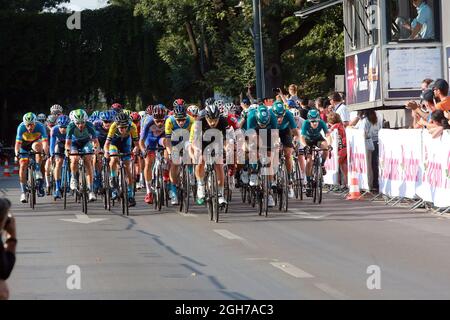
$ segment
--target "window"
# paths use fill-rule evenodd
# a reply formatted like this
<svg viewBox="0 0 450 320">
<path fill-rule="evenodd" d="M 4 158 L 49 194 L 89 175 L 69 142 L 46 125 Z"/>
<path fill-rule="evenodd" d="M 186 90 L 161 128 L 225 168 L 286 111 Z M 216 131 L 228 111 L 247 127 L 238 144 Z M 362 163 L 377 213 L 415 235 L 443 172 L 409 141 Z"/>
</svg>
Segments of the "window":
<svg viewBox="0 0 450 320">
<path fill-rule="evenodd" d="M 378 0 L 350 0 L 348 1 L 344 1 L 345 19 L 346 24 L 345 29 L 347 37 L 346 45 L 347 47 L 347 51 L 351 51 L 363 49 L 378 44 L 378 32 L 379 28 L 378 17 Z"/>
<path fill-rule="evenodd" d="M 387 12 L 388 32 L 387 37 L 389 42 L 414 41 L 439 41 L 439 32 L 440 28 L 439 21 L 439 0 L 388 0 Z"/>
</svg>

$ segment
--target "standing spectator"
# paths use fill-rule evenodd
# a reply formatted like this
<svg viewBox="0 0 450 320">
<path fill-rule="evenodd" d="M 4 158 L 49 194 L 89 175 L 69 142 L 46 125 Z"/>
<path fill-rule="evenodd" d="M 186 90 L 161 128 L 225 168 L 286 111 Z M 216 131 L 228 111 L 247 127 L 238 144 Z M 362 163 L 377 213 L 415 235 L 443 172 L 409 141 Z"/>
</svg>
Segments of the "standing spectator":
<svg viewBox="0 0 450 320">
<path fill-rule="evenodd" d="M 321 119 L 326 123 L 327 123 L 327 114 L 329 113 L 326 107 L 325 106 L 325 98 L 320 97 L 315 100 L 315 107 L 319 110 Z"/>
<path fill-rule="evenodd" d="M 378 191 L 379 187 L 378 178 L 378 156 L 379 152 L 378 143 L 378 134 L 383 125 L 382 119 L 379 119 L 375 110 L 371 109 L 366 111 L 361 119 L 355 127 L 359 129 L 364 130 L 366 139 L 366 145 L 368 150 L 369 158 L 369 162 L 372 166 L 372 170 L 369 173 L 369 185 L 371 185 L 373 190 Z"/>
<path fill-rule="evenodd" d="M 300 106 L 299 111 L 300 109 L 300 115 L 303 119 L 307 119 L 308 112 L 312 109 L 309 106 L 309 100 L 307 97 L 303 97 L 298 101 L 300 102 Z"/>
<path fill-rule="evenodd" d="M 434 102 L 434 97 L 432 89 L 425 89 L 420 96 L 421 100 L 420 104 L 414 101 L 410 101 L 406 104 L 406 108 L 412 110 L 413 122 L 413 128 L 417 129 L 422 128 L 426 128 L 427 124 L 431 121 L 431 113 L 436 110 Z M 421 107 L 422 103 L 425 107 L 425 111 Z"/>
<path fill-rule="evenodd" d="M 341 181 L 341 185 L 345 186 L 347 181 L 348 170 L 347 163 L 347 147 L 346 134 L 345 129 L 339 114 L 333 112 L 329 113 L 327 117 L 331 132 L 335 130 L 338 132 L 339 141 L 338 142 L 338 156 L 339 168 L 341 173 L 343 177 L 343 181 Z"/>
<path fill-rule="evenodd" d="M 424 91 L 427 89 L 429 89 L 429 85 L 434 81 L 431 79 L 427 78 L 423 80 L 421 84 L 421 90 Z"/>
<path fill-rule="evenodd" d="M 11 273 L 15 263 L 15 256 L 17 240 L 16 237 L 16 229 L 15 220 L 13 216 L 8 213 L 11 206 L 10 200 L 4 198 L 0 198 L 0 235 L 4 234 L 6 240 L 4 245 L 2 241 L 0 236 L 0 300 L 7 300 L 9 297 L 9 290 L 6 281 L 9 277 Z"/>
<path fill-rule="evenodd" d="M 434 92 L 435 99 L 436 98 L 440 100 L 440 102 L 436 104 L 436 109 L 439 110 L 446 111 L 450 111 L 450 99 L 448 96 L 449 89 L 449 85 L 447 81 L 443 79 L 437 79 L 433 85 L 432 83 L 432 89 Z"/>
<path fill-rule="evenodd" d="M 342 101 L 342 95 L 337 92 L 335 92 L 329 96 L 330 103 L 333 107 L 333 111 L 339 114 L 344 125 L 344 126 L 348 126 L 350 121 L 350 114 L 348 108 Z"/>
<path fill-rule="evenodd" d="M 297 104 L 299 99 L 297 94 L 298 92 L 298 86 L 294 84 L 290 84 L 288 88 L 289 94 L 287 98 L 291 100 L 294 100 Z"/>
</svg>

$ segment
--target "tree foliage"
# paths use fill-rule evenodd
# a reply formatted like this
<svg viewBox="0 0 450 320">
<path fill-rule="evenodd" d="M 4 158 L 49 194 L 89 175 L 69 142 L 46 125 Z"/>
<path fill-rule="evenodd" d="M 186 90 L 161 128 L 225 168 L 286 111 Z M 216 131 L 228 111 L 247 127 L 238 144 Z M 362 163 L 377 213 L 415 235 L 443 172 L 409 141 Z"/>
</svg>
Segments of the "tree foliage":
<svg viewBox="0 0 450 320">
<path fill-rule="evenodd" d="M 0 0 L 0 6 L 1 10 L 7 11 L 22 12 L 39 12 L 45 9 L 51 9 L 62 3 L 70 2 L 70 0 Z"/>
</svg>

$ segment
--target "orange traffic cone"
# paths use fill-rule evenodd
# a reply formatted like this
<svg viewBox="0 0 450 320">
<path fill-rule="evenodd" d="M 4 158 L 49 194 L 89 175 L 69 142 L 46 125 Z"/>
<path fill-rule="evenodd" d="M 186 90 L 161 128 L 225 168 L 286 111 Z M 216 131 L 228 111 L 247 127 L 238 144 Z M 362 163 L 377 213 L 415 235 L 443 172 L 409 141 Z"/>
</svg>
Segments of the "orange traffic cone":
<svg viewBox="0 0 450 320">
<path fill-rule="evenodd" d="M 8 160 L 5 161 L 3 176 L 5 177 L 9 177 L 11 176 L 10 173 Z"/>
<path fill-rule="evenodd" d="M 17 163 L 18 162 L 15 162 L 13 172 L 13 174 L 18 175 L 19 173 L 19 167 Z"/>
<path fill-rule="evenodd" d="M 346 196 L 346 200 L 360 200 L 361 196 L 359 188 L 359 184 L 358 179 L 356 174 L 354 174 L 351 179 L 350 182 L 349 189 L 349 193 L 347 197 Z"/>
</svg>

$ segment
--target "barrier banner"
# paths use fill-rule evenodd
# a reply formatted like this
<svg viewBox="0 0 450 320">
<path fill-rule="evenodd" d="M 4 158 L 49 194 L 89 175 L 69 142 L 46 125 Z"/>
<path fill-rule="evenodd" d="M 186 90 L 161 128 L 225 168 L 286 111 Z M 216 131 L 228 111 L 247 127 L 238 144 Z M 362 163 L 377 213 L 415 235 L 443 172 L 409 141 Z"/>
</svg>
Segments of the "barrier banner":
<svg viewBox="0 0 450 320">
<path fill-rule="evenodd" d="M 422 130 L 418 129 L 409 129 L 399 130 L 383 129 L 379 131 L 379 189 L 381 193 L 392 197 L 415 198 L 416 194 L 416 187 L 420 182 L 422 174 L 420 165 L 421 161 L 422 147 L 421 143 L 422 139 Z"/>
<path fill-rule="evenodd" d="M 433 202 L 436 207 L 450 207 L 450 130 L 444 131 L 441 137 L 433 139 L 425 129 L 422 134 L 422 146 L 421 177 L 420 182 L 417 187 L 417 195 L 427 202 Z"/>
<path fill-rule="evenodd" d="M 365 131 L 351 128 L 346 128 L 347 148 L 348 174 L 348 185 L 350 185 L 350 179 L 355 176 L 358 180 L 360 190 L 369 190 L 369 178 L 368 173 L 370 169 L 368 162 L 368 152 L 366 146 L 366 141 L 364 133 Z"/>
<path fill-rule="evenodd" d="M 331 145 L 333 149 L 331 152 L 331 158 L 328 158 L 325 163 L 325 166 L 327 173 L 323 178 L 324 184 L 333 185 L 339 185 L 339 177 L 338 146 L 339 138 L 337 130 L 333 130 L 330 135 L 332 139 Z"/>
</svg>

